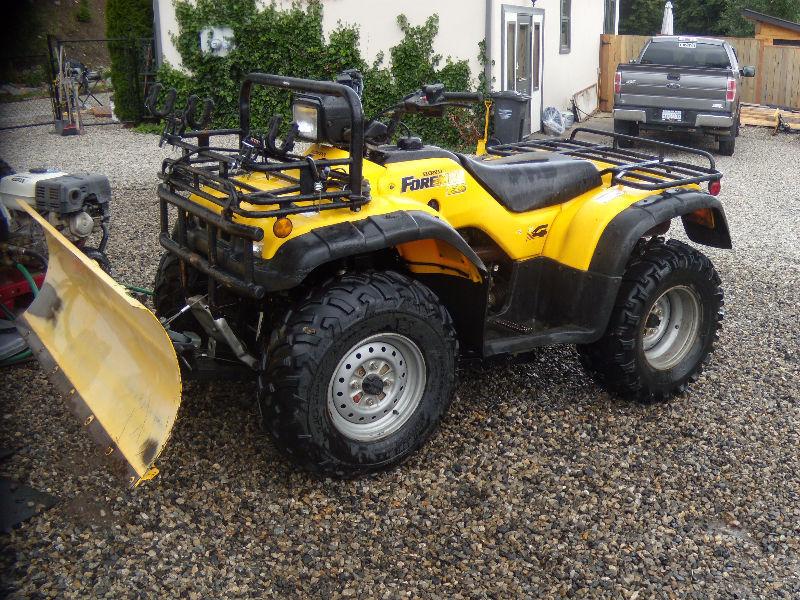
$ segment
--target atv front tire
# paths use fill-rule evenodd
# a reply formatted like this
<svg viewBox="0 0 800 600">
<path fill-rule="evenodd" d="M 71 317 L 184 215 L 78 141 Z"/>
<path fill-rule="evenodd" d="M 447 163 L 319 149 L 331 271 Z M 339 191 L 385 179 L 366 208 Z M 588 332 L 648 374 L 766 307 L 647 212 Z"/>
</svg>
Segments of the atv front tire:
<svg viewBox="0 0 800 600">
<path fill-rule="evenodd" d="M 310 293 L 305 300 L 290 308 L 265 345 L 259 381 L 259 401 L 265 425 L 279 447 L 303 467 L 317 473 L 339 477 L 352 476 L 397 465 L 417 450 L 434 432 L 453 399 L 458 344 L 450 315 L 429 288 L 396 272 L 379 272 L 360 275 L 348 274 L 332 280 Z"/>
<path fill-rule="evenodd" d="M 667 242 L 651 242 L 642 255 L 632 261 L 624 277 L 606 332 L 598 342 L 577 347 L 584 365 L 606 389 L 626 398 L 646 402 L 663 401 L 686 390 L 690 382 L 696 380 L 717 339 L 723 314 L 723 296 L 718 275 L 710 260 L 697 250 L 679 241 L 671 240 Z"/>
</svg>

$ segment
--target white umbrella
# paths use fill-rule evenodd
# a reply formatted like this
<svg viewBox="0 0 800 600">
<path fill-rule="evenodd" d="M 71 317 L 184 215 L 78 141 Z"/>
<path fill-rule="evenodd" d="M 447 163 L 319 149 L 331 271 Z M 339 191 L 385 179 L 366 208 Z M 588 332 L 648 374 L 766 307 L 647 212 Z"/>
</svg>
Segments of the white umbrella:
<svg viewBox="0 0 800 600">
<path fill-rule="evenodd" d="M 674 27 L 673 6 L 671 1 L 667 1 L 664 8 L 664 12 L 661 29 L 661 35 L 674 35 Z"/>
</svg>

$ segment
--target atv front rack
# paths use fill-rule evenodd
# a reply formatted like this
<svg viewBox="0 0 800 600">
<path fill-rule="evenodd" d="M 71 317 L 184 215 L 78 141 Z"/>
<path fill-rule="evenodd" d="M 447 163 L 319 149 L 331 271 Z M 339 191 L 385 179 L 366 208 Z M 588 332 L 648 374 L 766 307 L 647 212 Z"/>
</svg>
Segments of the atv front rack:
<svg viewBox="0 0 800 600">
<path fill-rule="evenodd" d="M 348 208 L 355 211 L 369 201 L 362 178 L 364 146 L 363 115 L 360 100 L 352 88 L 336 83 L 284 77 L 260 73 L 250 73 L 243 81 L 239 97 L 240 129 L 227 129 L 184 131 L 186 124 L 208 123 L 213 103 L 206 101 L 202 118 L 195 120 L 196 97 L 190 97 L 187 109 L 180 114 L 173 111 L 174 91 L 167 92 L 168 114 L 153 107 L 153 98 L 148 99 L 148 108 L 158 116 L 165 117 L 168 124 L 161 139 L 183 150 L 181 157 L 163 161 L 160 177 L 173 193 L 198 196 L 220 207 L 222 216 L 229 220 L 234 215 L 252 218 L 277 218 L 302 212 Z M 281 122 L 281 116 L 272 117 L 269 132 L 263 137 L 252 136 L 250 129 L 250 101 L 253 84 L 296 92 L 316 93 L 343 97 L 349 105 L 351 121 L 349 157 L 340 159 L 315 159 L 290 153 L 297 130 L 292 127 L 280 147 L 275 141 Z M 272 177 L 286 181 L 287 186 L 263 191 L 243 181 L 238 177 L 253 172 L 267 173 Z M 238 135 L 239 143 L 237 149 L 210 145 L 212 137 Z M 242 208 L 243 203 L 256 208 Z"/>
<path fill-rule="evenodd" d="M 362 177 L 364 147 L 363 114 L 360 100 L 354 90 L 342 84 L 251 73 L 243 81 L 239 97 L 240 129 L 195 130 L 185 131 L 186 126 L 207 125 L 213 105 L 206 101 L 202 118 L 195 119 L 196 98 L 190 100 L 184 112 L 173 112 L 175 91 L 167 92 L 165 108 L 160 110 L 154 106 L 158 88 L 148 99 L 148 109 L 167 123 L 161 140 L 183 150 L 180 158 L 163 160 L 158 191 L 160 202 L 161 246 L 209 277 L 208 299 L 210 306 L 215 304 L 216 286 L 220 285 L 248 298 L 262 299 L 267 292 L 256 271 L 253 244 L 263 239 L 264 229 L 243 223 L 237 218 L 274 219 L 295 214 L 340 209 L 358 210 L 369 201 L 369 190 Z M 279 147 L 276 140 L 281 121 L 279 116 L 273 117 L 266 136 L 253 136 L 250 129 L 250 101 L 253 85 L 279 88 L 286 91 L 324 94 L 344 98 L 350 108 L 351 126 L 348 158 L 318 159 L 296 155 L 291 152 L 297 129 L 292 127 Z M 264 190 L 250 184 L 245 179 L 250 173 L 264 173 L 283 182 L 280 187 Z M 239 136 L 236 148 L 212 145 L 213 138 Z M 174 232 L 170 230 L 170 208 L 178 209 Z M 219 207 L 218 211 L 198 199 Z"/>
<path fill-rule="evenodd" d="M 685 185 L 719 181 L 722 175 L 716 168 L 713 156 L 708 152 L 665 142 L 586 128 L 576 128 L 568 138 L 552 140 L 528 140 L 516 143 L 491 146 L 486 150 L 491 155 L 508 156 L 542 150 L 605 163 L 612 166 L 600 171 L 601 175 L 612 174 L 612 185 L 619 184 L 638 189 L 654 191 Z M 659 152 L 657 156 L 622 148 L 619 141 L 631 141 L 642 142 L 658 148 Z M 708 166 L 694 164 L 665 157 L 665 151 L 687 153 L 704 159 Z M 588 134 L 605 138 L 611 138 L 611 142 L 596 143 L 578 138 L 578 134 Z"/>
</svg>

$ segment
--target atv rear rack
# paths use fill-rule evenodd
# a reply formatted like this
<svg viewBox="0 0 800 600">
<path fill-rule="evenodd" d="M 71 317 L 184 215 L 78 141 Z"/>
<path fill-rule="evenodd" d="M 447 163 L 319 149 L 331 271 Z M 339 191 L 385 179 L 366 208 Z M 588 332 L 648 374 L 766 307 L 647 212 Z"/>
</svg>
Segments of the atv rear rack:
<svg viewBox="0 0 800 600">
<path fill-rule="evenodd" d="M 619 184 L 638 189 L 654 191 L 685 185 L 719 181 L 722 175 L 716 168 L 713 156 L 708 152 L 665 142 L 586 128 L 576 128 L 568 138 L 552 140 L 528 140 L 517 143 L 497 145 L 487 148 L 488 153 L 499 156 L 508 156 L 540 150 L 606 163 L 612 166 L 600 171 L 601 175 L 612 174 L 612 185 Z M 624 140 L 642 142 L 656 147 L 659 151 L 658 157 L 620 147 L 619 142 Z M 709 163 L 707 167 L 665 157 L 666 150 L 691 154 L 702 158 Z M 579 132 L 612 139 L 610 143 L 593 143 L 584 139 L 578 139 Z"/>
</svg>

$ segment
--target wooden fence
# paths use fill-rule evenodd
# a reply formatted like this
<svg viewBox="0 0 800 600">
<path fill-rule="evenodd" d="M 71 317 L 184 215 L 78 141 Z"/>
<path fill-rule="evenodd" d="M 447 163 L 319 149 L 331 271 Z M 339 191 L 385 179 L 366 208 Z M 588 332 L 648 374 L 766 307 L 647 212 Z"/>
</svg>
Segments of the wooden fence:
<svg viewBox="0 0 800 600">
<path fill-rule="evenodd" d="M 725 38 L 735 49 L 741 66 L 756 66 L 756 78 L 742 78 L 741 88 L 742 102 L 777 105 L 800 109 L 800 48 L 765 45 L 762 40 L 751 38 Z M 618 64 L 625 63 L 637 57 L 650 36 L 610 35 L 601 35 L 600 56 L 599 106 L 601 111 L 610 111 L 613 107 L 614 75 Z"/>
</svg>

